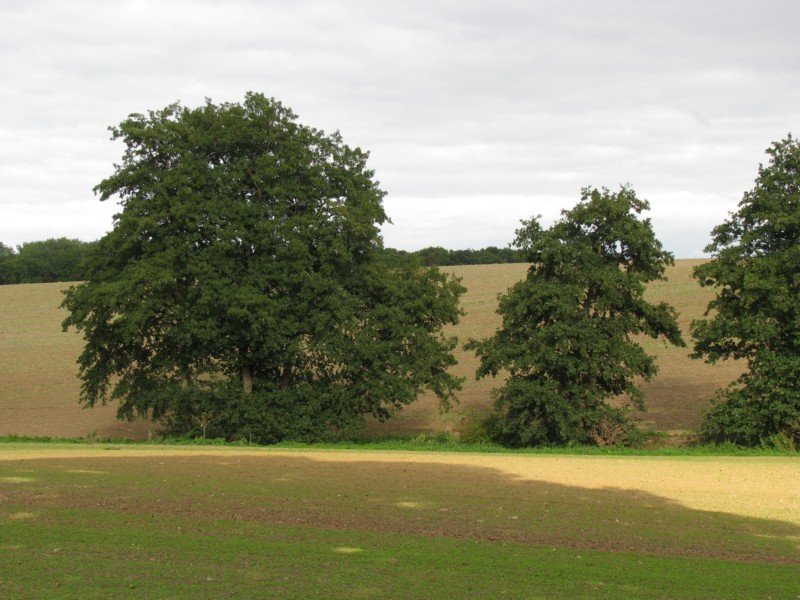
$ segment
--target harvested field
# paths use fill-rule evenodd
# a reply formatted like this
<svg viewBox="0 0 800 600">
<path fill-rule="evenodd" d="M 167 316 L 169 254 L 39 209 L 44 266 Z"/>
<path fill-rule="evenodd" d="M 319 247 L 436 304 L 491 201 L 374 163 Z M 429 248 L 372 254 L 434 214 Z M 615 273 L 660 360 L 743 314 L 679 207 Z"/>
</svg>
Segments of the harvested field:
<svg viewBox="0 0 800 600">
<path fill-rule="evenodd" d="M 792 597 L 800 571 L 800 493 L 797 458 L 523 456 L 402 452 L 253 450 L 230 448 L 84 446 L 9 444 L 0 446 L 0 591 L 5 596 L 109 597 L 129 588 L 149 597 L 229 595 L 275 597 L 500 597 L 604 597 L 659 598 Z"/>
<path fill-rule="evenodd" d="M 80 383 L 77 377 L 77 359 L 83 346 L 82 338 L 75 332 L 63 333 L 60 324 L 66 315 L 59 307 L 62 297 L 60 291 L 70 284 L 58 283 L 0 286 L 0 400 L 0 435 L 12 434 L 34 436 L 69 437 L 89 437 L 142 439 L 153 426 L 145 422 L 130 423 L 116 420 L 116 407 L 108 406 L 87 410 L 81 408 L 78 403 Z"/>
<path fill-rule="evenodd" d="M 0 401 L 0 434 L 64 437 L 145 438 L 154 425 L 141 421 L 129 423 L 115 420 L 115 408 L 110 406 L 84 410 L 77 403 L 79 387 L 75 362 L 81 348 L 81 338 L 73 332 L 62 334 L 60 324 L 65 314 L 59 309 L 60 291 L 66 284 L 0 286 Z M 696 427 L 715 390 L 737 376 L 742 367 L 734 362 L 712 366 L 688 359 L 689 349 L 673 349 L 645 339 L 646 348 L 657 355 L 661 371 L 654 380 L 643 385 L 649 410 L 640 416 L 645 426 L 670 431 L 682 431 Z M 370 429 L 373 434 L 409 434 L 459 430 L 464 423 L 476 418 L 491 406 L 490 391 L 501 380 L 474 380 L 477 361 L 473 354 L 458 350 L 455 373 L 466 378 L 459 405 L 447 414 L 440 414 L 434 397 L 426 395 L 385 424 L 372 424 Z M 462 278 L 467 291 L 462 301 L 466 315 L 453 332 L 464 343 L 468 338 L 490 336 L 499 322 L 495 312 L 497 295 L 524 276 L 528 266 L 519 264 L 452 267 L 448 269 Z M 701 315 L 713 292 L 701 288 L 689 277 L 696 260 L 680 260 L 668 273 L 669 280 L 651 285 L 649 292 L 653 300 L 664 300 L 674 304 L 681 314 L 680 321 L 687 338 L 690 320 Z"/>
<path fill-rule="evenodd" d="M 679 311 L 679 324 L 689 347 L 674 348 L 648 338 L 641 340 L 647 351 L 656 356 L 660 371 L 654 379 L 641 385 L 646 397 L 647 411 L 636 415 L 644 427 L 672 432 L 680 432 L 696 428 L 714 396 L 715 390 L 728 384 L 742 372 L 743 366 L 733 360 L 713 365 L 688 358 L 691 351 L 689 327 L 692 320 L 701 317 L 708 303 L 714 296 L 713 290 L 701 288 L 691 276 L 692 269 L 703 260 L 682 259 L 666 271 L 667 281 L 652 283 L 648 289 L 648 299 L 653 302 L 667 301 Z M 446 430 L 458 430 L 467 422 L 478 417 L 491 407 L 491 389 L 502 384 L 502 378 L 476 381 L 474 375 L 479 362 L 473 354 L 460 349 L 455 353 L 459 363 L 453 371 L 467 380 L 459 396 L 460 403 L 456 410 L 440 415 L 435 395 L 425 395 L 387 423 L 373 426 L 373 431 L 384 433 L 402 432 L 413 433 Z M 449 271 L 462 278 L 462 284 L 468 289 L 462 300 L 466 314 L 453 332 L 463 342 L 472 337 L 477 338 L 490 336 L 501 323 L 496 311 L 497 296 L 525 276 L 528 266 L 523 264 L 504 264 L 449 267 Z"/>
</svg>

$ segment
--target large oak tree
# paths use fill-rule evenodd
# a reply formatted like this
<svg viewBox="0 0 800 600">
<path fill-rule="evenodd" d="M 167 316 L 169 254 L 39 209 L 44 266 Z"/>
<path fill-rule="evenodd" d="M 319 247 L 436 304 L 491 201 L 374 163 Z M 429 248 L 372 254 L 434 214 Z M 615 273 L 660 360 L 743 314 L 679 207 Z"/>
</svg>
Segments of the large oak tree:
<svg viewBox="0 0 800 600">
<path fill-rule="evenodd" d="M 81 330 L 87 343 L 79 360 L 84 404 L 118 400 L 120 417 L 147 414 L 180 432 L 230 436 L 249 435 L 258 441 L 317 436 L 361 422 L 366 414 L 383 419 L 429 388 L 447 405 L 460 382 L 448 373 L 456 341 L 442 334 L 442 326 L 458 322 L 461 285 L 451 277 L 408 261 L 400 262 L 383 251 L 379 228 L 387 219 L 381 202 L 384 195 L 367 164 L 368 154 L 344 144 L 338 132 L 330 135 L 299 123 L 291 110 L 261 94 L 249 93 L 242 102 L 188 108 L 177 104 L 146 114 L 133 114 L 112 130 L 112 138 L 124 141 L 125 153 L 113 173 L 95 188 L 102 200 L 117 198 L 121 206 L 112 231 L 100 240 L 88 264 L 88 281 L 67 291 L 64 304 L 70 313 L 63 326 Z"/>
</svg>

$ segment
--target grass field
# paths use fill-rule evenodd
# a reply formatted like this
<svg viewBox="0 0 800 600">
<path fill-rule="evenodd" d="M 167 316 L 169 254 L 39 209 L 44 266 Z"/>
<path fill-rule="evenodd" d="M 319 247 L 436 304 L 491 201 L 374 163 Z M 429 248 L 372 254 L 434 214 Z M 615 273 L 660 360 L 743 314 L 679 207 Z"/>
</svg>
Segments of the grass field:
<svg viewBox="0 0 800 600">
<path fill-rule="evenodd" d="M 114 406 L 83 410 L 77 404 L 79 387 L 75 362 L 81 348 L 81 337 L 74 333 L 62 333 L 60 323 L 65 314 L 58 308 L 64 284 L 0 286 L 0 435 L 9 434 L 58 437 L 145 438 L 154 425 L 142 421 L 131 423 L 116 421 Z M 732 380 L 741 370 L 735 362 L 711 366 L 688 358 L 689 349 L 672 349 L 646 339 L 646 347 L 656 355 L 662 372 L 652 381 L 644 384 L 649 410 L 640 416 L 645 426 L 668 431 L 683 431 L 696 427 L 716 388 Z M 370 429 L 373 434 L 409 434 L 459 430 L 464 421 L 474 418 L 491 405 L 490 390 L 501 381 L 473 380 L 477 362 L 474 355 L 458 350 L 456 373 L 467 378 L 458 406 L 451 413 L 440 414 L 435 398 L 426 395 L 385 424 L 373 424 Z M 462 278 L 467 291 L 462 301 L 466 314 L 454 332 L 462 340 L 490 335 L 499 322 L 495 312 L 497 295 L 525 276 L 526 264 L 451 267 L 451 271 Z M 713 292 L 702 289 L 690 278 L 691 269 L 699 261 L 681 260 L 668 273 L 669 281 L 653 284 L 648 291 L 653 300 L 667 300 L 681 312 L 681 324 L 688 337 L 688 323 L 702 313 Z"/>
<path fill-rule="evenodd" d="M 800 489 L 797 458 L 521 456 L 404 452 L 254 450 L 232 448 L 104 445 L 4 444 L 0 446 L 0 596 L 6 598 L 232 597 L 415 598 L 800 598 Z"/>
</svg>

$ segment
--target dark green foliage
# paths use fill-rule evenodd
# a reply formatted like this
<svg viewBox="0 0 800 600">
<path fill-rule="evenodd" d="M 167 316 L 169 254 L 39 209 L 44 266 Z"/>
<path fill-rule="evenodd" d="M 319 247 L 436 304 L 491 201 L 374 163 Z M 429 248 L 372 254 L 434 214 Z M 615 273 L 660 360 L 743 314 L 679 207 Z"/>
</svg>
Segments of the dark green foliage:
<svg viewBox="0 0 800 600">
<path fill-rule="evenodd" d="M 12 283 L 12 271 L 10 266 L 15 256 L 16 256 L 13 248 L 4 244 L 5 243 L 0 242 L 0 285 L 5 284 Z"/>
<path fill-rule="evenodd" d="M 525 262 L 526 258 L 524 252 L 518 249 L 489 246 L 483 249 L 449 250 L 442 247 L 428 247 L 408 254 L 417 258 L 424 266 L 444 266 L 513 263 Z"/>
<path fill-rule="evenodd" d="M 718 295 L 709 304 L 706 313 L 710 318 L 694 321 L 692 328 L 696 343 L 694 357 L 704 357 L 711 363 L 729 358 L 746 359 L 749 371 L 717 395 L 720 401 L 706 417 L 700 432 L 706 441 L 729 441 L 752 446 L 778 433 L 800 444 L 800 250 L 800 143 L 790 136 L 768 148 L 770 164 L 760 166 L 754 189 L 745 193 L 737 211 L 712 231 L 712 242 L 705 250 L 713 255 L 712 260 L 696 268 L 694 274 L 702 286 L 718 287 Z"/>
<path fill-rule="evenodd" d="M 12 257 L 15 255 L 14 249 L 1 242 L 0 243 L 0 261 L 2 261 Z"/>
<path fill-rule="evenodd" d="M 78 281 L 83 279 L 85 274 L 84 261 L 95 243 L 61 237 L 62 238 L 24 243 L 19 246 L 16 253 L 10 247 L 0 244 L 0 284 L 41 283 L 64 281 Z"/>
<path fill-rule="evenodd" d="M 97 242 L 85 242 L 75 239 L 59 238 L 21 244 L 18 253 L 11 247 L 0 242 L 0 284 L 44 283 L 60 281 L 70 282 L 83 280 L 86 276 L 85 259 Z M 525 254 L 518 249 L 490 247 L 481 249 L 449 250 L 439 247 L 431 247 L 412 252 L 387 248 L 383 251 L 396 261 L 414 261 L 425 266 L 444 266 L 512 263 L 525 262 Z"/>
<path fill-rule="evenodd" d="M 302 442 L 330 442 L 356 437 L 363 433 L 363 413 L 333 413 L 327 396 L 312 386 L 301 385 L 283 389 L 259 389 L 248 395 L 242 394 L 240 387 L 231 381 L 228 385 L 220 384 L 210 388 L 174 389 L 168 411 L 162 420 L 165 436 L 175 435 L 186 438 L 241 440 L 257 444 L 274 444 L 283 440 Z"/>
<path fill-rule="evenodd" d="M 123 204 L 112 231 L 102 239 L 89 262 L 88 283 L 68 290 L 64 303 L 71 313 L 63 324 L 82 330 L 88 344 L 80 358 L 83 402 L 90 406 L 108 399 L 120 400 L 120 417 L 144 414 L 167 421 L 174 432 L 205 430 L 211 435 L 254 437 L 254 441 L 274 441 L 288 436 L 306 439 L 360 424 L 366 414 L 383 420 L 428 388 L 447 406 L 460 382 L 445 371 L 455 362 L 451 352 L 457 342 L 441 334 L 441 326 L 458 322 L 461 287 L 454 278 L 384 253 L 378 227 L 385 222 L 381 191 L 366 164 L 368 154 L 344 145 L 341 138 L 298 124 L 293 113 L 276 101 L 250 93 L 242 104 L 208 104 L 195 110 L 176 105 L 144 115 L 133 114 L 112 132 L 127 145 L 121 166 L 95 188 L 103 200 L 118 196 Z"/>
<path fill-rule="evenodd" d="M 536 217 L 524 223 L 517 233 L 516 246 L 526 251 L 532 265 L 526 279 L 516 284 L 501 298 L 498 310 L 503 324 L 492 338 L 466 344 L 481 358 L 478 378 L 507 371 L 509 375 L 506 385 L 495 391 L 495 413 L 487 424 L 492 438 L 511 446 L 594 443 L 601 445 L 630 442 L 635 432 L 626 417 L 626 409 L 609 407 L 606 400 L 627 393 L 631 405 L 643 409 L 642 394 L 634 383 L 635 377 L 651 378 L 657 370 L 654 360 L 631 336 L 641 334 L 683 345 L 674 309 L 666 304 L 653 305 L 644 300 L 645 283 L 662 278 L 666 266 L 674 262 L 671 254 L 663 250 L 653 232 L 649 219 L 639 220 L 638 215 L 650 206 L 626 186 L 616 193 L 589 188 L 583 190 L 580 202 L 549 229 L 543 229 Z"/>
</svg>

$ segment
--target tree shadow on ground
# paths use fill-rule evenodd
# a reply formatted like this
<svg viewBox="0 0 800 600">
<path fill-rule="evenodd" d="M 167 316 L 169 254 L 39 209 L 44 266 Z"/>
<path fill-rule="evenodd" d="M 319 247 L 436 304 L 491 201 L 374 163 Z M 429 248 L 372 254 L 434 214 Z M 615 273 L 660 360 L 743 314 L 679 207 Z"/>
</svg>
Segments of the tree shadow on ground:
<svg viewBox="0 0 800 600">
<path fill-rule="evenodd" d="M 391 532 L 615 551 L 626 551 L 658 556 L 704 556 L 744 561 L 800 564 L 800 527 L 795 523 L 689 508 L 667 498 L 638 490 L 612 488 L 592 489 L 537 480 L 522 480 L 495 468 L 434 463 L 378 461 L 330 461 L 283 455 L 244 456 L 233 452 L 217 455 L 46 459 L 0 462 L 0 477 L 26 477 L 27 482 L 0 484 L 5 503 L 45 516 L 48 508 L 87 508 L 125 513 L 173 515 L 187 520 L 226 519 L 338 529 Z"/>
</svg>

